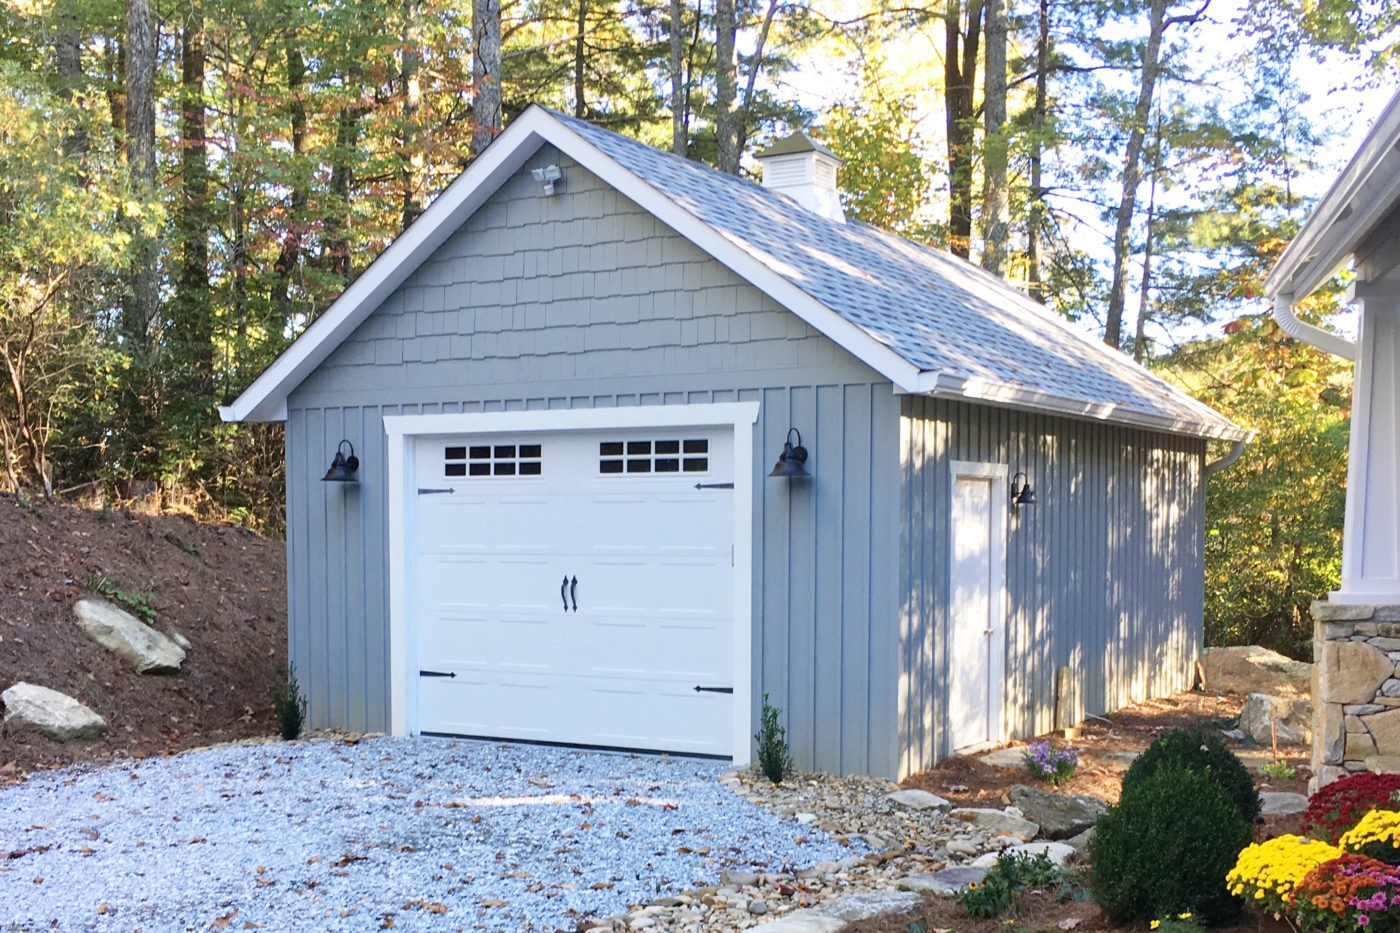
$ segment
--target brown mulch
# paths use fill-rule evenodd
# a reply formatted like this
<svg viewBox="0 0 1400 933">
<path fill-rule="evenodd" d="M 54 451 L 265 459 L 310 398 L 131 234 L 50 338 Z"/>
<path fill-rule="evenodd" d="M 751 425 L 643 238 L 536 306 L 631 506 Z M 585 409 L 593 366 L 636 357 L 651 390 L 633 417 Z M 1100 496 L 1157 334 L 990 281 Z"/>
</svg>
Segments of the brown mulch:
<svg viewBox="0 0 1400 933">
<path fill-rule="evenodd" d="M 1130 752 L 1142 751 L 1164 730 L 1186 727 L 1223 727 L 1238 716 L 1245 697 L 1191 692 L 1135 704 L 1105 717 L 1088 720 L 1071 740 L 1058 734 L 1047 738 L 1082 749 L 1080 765 L 1074 777 L 1058 788 L 1059 792 L 1093 795 L 1111 803 L 1118 799 Z M 1034 891 L 1024 893 L 1008 916 L 984 919 L 969 918 L 954 898 L 927 897 L 918 911 L 882 916 L 850 925 L 847 933 L 910 933 L 910 924 L 922 920 L 930 931 L 955 931 L 959 933 L 1072 930 L 1081 933 L 1107 933 L 1118 930 L 1091 901 L 1060 897 L 1057 892 Z M 940 762 L 934 769 L 910 776 L 902 784 L 941 795 L 958 806 L 1001 807 L 1009 805 L 1009 790 L 1014 784 L 1032 784 L 1023 770 L 997 767 L 960 755 Z M 1307 748 L 1281 747 L 1278 757 L 1292 764 L 1297 775 L 1289 780 L 1270 779 L 1259 771 L 1259 766 L 1274 757 L 1272 750 L 1237 748 L 1260 789 L 1308 794 Z M 1288 924 L 1249 911 L 1236 925 L 1216 929 L 1222 933 L 1285 933 Z M 1255 828 L 1256 840 L 1300 830 L 1301 817 L 1263 819 Z"/>
<path fill-rule="evenodd" d="M 0 734 L 0 784 L 33 770 L 85 761 L 147 756 L 276 732 L 268 692 L 286 673 L 285 545 L 234 526 L 200 523 L 181 515 L 156 515 L 20 502 L 11 496 L 0 496 L 0 691 L 21 680 L 70 694 L 108 720 L 107 735 L 90 743 L 59 744 L 31 733 Z M 90 640 L 76 625 L 70 608 L 76 600 L 94 595 L 94 586 L 103 578 L 126 593 L 148 593 L 160 631 L 177 630 L 193 644 L 179 675 L 142 676 Z"/>
</svg>

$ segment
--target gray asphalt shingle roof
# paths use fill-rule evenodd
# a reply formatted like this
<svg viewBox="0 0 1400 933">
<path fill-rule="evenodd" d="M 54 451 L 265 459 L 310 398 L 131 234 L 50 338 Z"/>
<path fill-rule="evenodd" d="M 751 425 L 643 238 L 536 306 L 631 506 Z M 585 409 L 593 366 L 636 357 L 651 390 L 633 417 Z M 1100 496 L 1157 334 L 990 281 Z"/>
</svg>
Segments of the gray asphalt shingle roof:
<svg viewBox="0 0 1400 933">
<path fill-rule="evenodd" d="M 1162 381 L 1126 357 L 1078 331 L 1056 315 L 974 264 L 860 223 L 830 221 L 760 186 L 552 111 L 551 115 L 707 226 L 922 371 L 956 379 L 971 379 L 1172 421 L 1216 435 L 1241 436 L 1245 433 L 1212 409 Z"/>
</svg>

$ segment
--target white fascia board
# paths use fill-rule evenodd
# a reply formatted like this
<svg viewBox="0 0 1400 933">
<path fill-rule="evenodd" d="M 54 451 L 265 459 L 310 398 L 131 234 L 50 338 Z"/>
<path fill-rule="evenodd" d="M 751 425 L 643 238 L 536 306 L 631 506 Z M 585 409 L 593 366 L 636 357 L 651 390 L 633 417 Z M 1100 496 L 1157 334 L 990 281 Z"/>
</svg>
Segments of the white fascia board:
<svg viewBox="0 0 1400 933">
<path fill-rule="evenodd" d="M 1400 201 L 1400 171 L 1382 171 L 1388 161 L 1395 162 L 1395 146 L 1400 142 L 1400 92 L 1391 100 L 1350 162 L 1311 213 L 1302 228 L 1289 244 L 1265 280 L 1265 293 L 1272 300 L 1285 293 L 1300 302 L 1329 279 L 1352 254 L 1358 244 Z"/>
<path fill-rule="evenodd" d="M 706 224 L 564 124 L 551 120 L 542 131 L 544 138 L 690 242 L 891 381 L 897 387 L 911 392 L 919 377 L 919 369 L 896 352 L 798 287 L 769 266 L 767 258 L 746 244 Z"/>
<path fill-rule="evenodd" d="M 219 407 L 223 421 L 285 421 L 287 396 L 400 285 L 478 209 L 540 146 L 538 127 L 554 121 L 544 110 L 530 109 L 514 121 L 495 142 L 435 199 L 422 216 L 405 230 L 231 405 Z"/>
<path fill-rule="evenodd" d="M 1055 395 L 1051 393 L 979 379 L 927 372 L 922 375 L 917 393 L 937 397 L 983 402 L 1030 411 L 1120 424 L 1168 433 L 1235 441 L 1247 441 L 1253 438 L 1254 432 L 1229 423 L 1221 416 L 1220 422 L 1163 416 L 1128 409 L 1118 404 L 1087 401 Z"/>
</svg>

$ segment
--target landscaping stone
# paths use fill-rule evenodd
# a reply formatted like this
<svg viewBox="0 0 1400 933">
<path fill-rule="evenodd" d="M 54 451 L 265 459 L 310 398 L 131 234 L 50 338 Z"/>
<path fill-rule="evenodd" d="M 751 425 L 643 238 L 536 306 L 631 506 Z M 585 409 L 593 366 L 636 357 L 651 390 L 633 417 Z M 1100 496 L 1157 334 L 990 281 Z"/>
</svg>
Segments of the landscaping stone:
<svg viewBox="0 0 1400 933">
<path fill-rule="evenodd" d="M 85 633 L 100 645 L 133 665 L 138 672 L 144 674 L 177 674 L 185 658 L 185 652 L 169 638 L 117 607 L 103 600 L 83 599 L 75 603 L 73 610 L 78 623 Z"/>
<path fill-rule="evenodd" d="M 1313 710 L 1311 701 L 1307 698 L 1274 696 L 1261 693 L 1250 693 L 1242 709 L 1238 727 L 1261 746 L 1270 747 L 1275 737 L 1278 743 L 1284 745 L 1300 745 L 1311 743 Z"/>
<path fill-rule="evenodd" d="M 1320 699 L 1330 703 L 1367 703 L 1373 699 L 1384 682 L 1396 673 L 1396 664 L 1387 657 L 1385 653 L 1363 642 L 1348 642 L 1328 642 L 1323 645 L 1319 679 Z"/>
<path fill-rule="evenodd" d="M 947 800 L 922 789 L 905 789 L 889 794 L 888 799 L 897 804 L 916 810 L 940 809 L 945 811 L 951 808 L 951 803 Z"/>
<path fill-rule="evenodd" d="M 1035 823 L 1000 810 L 977 808 L 955 808 L 949 812 L 949 817 L 968 823 L 980 830 L 987 833 L 1009 836 L 1022 842 L 1028 842 L 1036 836 L 1041 828 Z"/>
<path fill-rule="evenodd" d="M 759 929 L 767 933 L 838 933 L 846 927 L 846 921 L 827 916 L 815 908 L 797 911 L 782 918 L 758 925 L 755 929 Z"/>
<path fill-rule="evenodd" d="M 1041 837 L 1051 840 L 1067 839 L 1091 827 L 1108 808 L 1105 802 L 1092 796 L 1082 795 L 1060 794 L 1025 785 L 1016 785 L 1010 789 L 1009 796 L 1011 803 L 1021 811 L 1025 819 L 1039 825 Z"/>
<path fill-rule="evenodd" d="M 1025 748 L 1019 746 L 993 750 L 977 756 L 975 760 L 992 766 L 1019 770 L 1025 768 Z"/>
<path fill-rule="evenodd" d="M 1085 851 L 1090 841 L 1094 837 L 1095 829 L 1092 827 L 1071 838 L 1064 840 L 1066 844 L 1070 845 L 1080 852 Z"/>
<path fill-rule="evenodd" d="M 1267 816 L 1290 816 L 1305 811 L 1308 804 L 1308 798 L 1302 794 L 1287 792 L 1261 792 L 1259 795 L 1261 807 L 1261 814 Z"/>
<path fill-rule="evenodd" d="M 1203 651 L 1202 661 L 1206 688 L 1214 692 L 1261 693 L 1284 696 L 1307 696 L 1310 692 L 1312 665 L 1259 646 L 1208 647 Z"/>
<path fill-rule="evenodd" d="M 1064 867 L 1077 858 L 1080 851 L 1066 842 L 1044 841 L 1013 846 L 1003 851 L 1006 853 L 1023 855 L 1032 857 L 1042 854 L 1046 855 L 1057 866 Z M 990 869 L 996 863 L 1000 853 L 987 853 L 972 862 L 972 866 Z"/>
<path fill-rule="evenodd" d="M 34 731 L 60 742 L 78 741 L 96 738 L 107 730 L 107 724 L 102 717 L 75 699 L 58 691 L 24 682 L 18 682 L 0 694 L 5 706 L 4 726 L 8 732 Z"/>
<path fill-rule="evenodd" d="M 918 907 L 923 900 L 919 895 L 911 891 L 892 890 L 865 892 L 841 896 L 821 908 L 822 912 L 828 916 L 848 923 L 863 920 L 886 913 L 892 913 L 910 910 Z"/>
<path fill-rule="evenodd" d="M 923 894 L 932 894 L 938 896 L 952 896 L 974 883 L 981 883 L 987 874 L 988 868 L 965 866 L 945 869 L 938 871 L 908 876 L 898 881 L 898 887 Z"/>
</svg>

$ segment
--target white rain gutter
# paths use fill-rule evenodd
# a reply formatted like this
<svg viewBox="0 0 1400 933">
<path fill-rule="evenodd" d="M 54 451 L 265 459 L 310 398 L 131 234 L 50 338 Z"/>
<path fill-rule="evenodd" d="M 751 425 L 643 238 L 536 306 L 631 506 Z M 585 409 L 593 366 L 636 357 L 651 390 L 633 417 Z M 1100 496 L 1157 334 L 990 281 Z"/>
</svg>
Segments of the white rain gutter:
<svg viewBox="0 0 1400 933">
<path fill-rule="evenodd" d="M 1351 361 L 1355 361 L 1356 347 L 1354 342 L 1300 320 L 1293 311 L 1294 299 L 1292 294 L 1279 294 L 1274 299 L 1272 313 L 1275 320 L 1289 336 L 1303 341 L 1324 351 Z"/>
<path fill-rule="evenodd" d="M 1230 451 L 1224 456 L 1212 462 L 1207 463 L 1204 468 L 1203 475 L 1207 478 L 1235 464 L 1243 454 L 1246 445 L 1253 437 L 1253 431 L 1249 437 L 1235 441 Z"/>
</svg>

